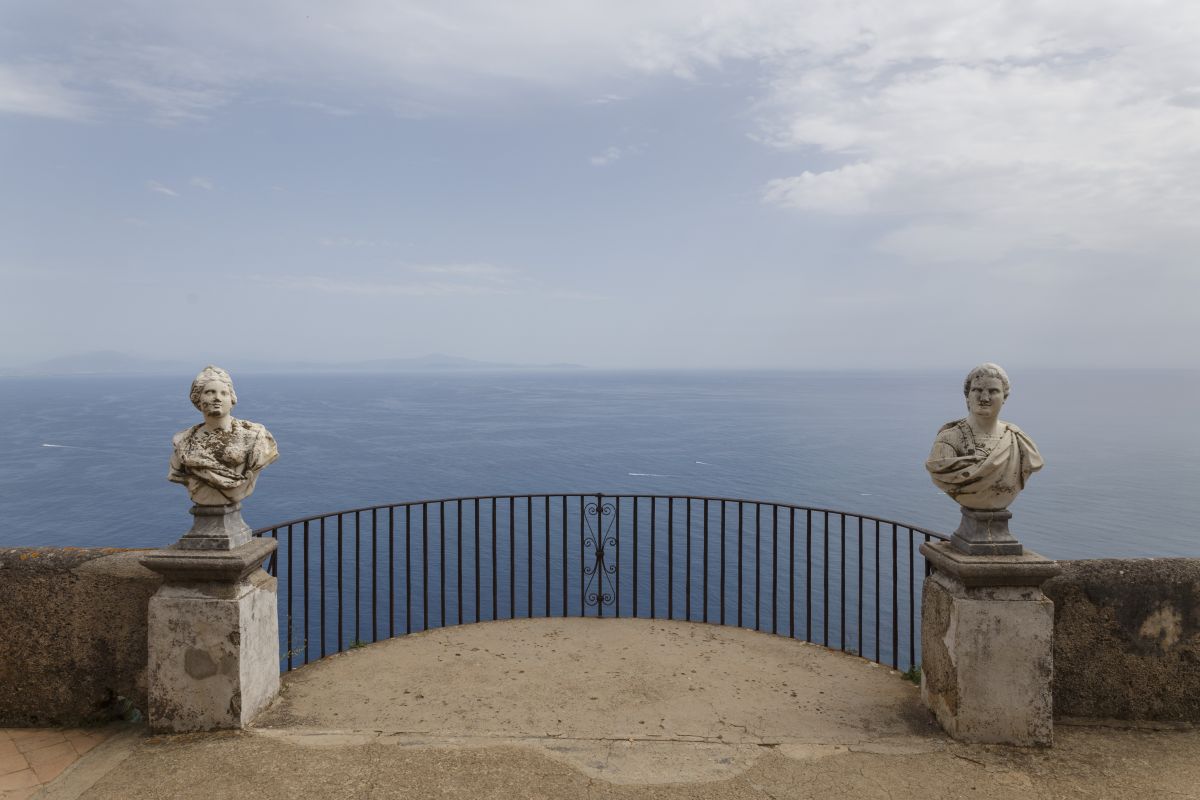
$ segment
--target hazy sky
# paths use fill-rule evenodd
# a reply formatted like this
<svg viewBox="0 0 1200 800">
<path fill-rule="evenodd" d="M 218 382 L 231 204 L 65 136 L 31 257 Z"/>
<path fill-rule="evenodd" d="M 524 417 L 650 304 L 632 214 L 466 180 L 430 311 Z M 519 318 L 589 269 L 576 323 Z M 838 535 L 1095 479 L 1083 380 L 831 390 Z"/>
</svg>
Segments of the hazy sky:
<svg viewBox="0 0 1200 800">
<path fill-rule="evenodd" d="M 596 366 L 967 367 L 985 359 L 1017 365 L 1200 366 L 1200 3 L 1087 0 L 1032 2 L 683 0 L 225 1 L 108 0 L 104 2 L 0 1 L 0 365 L 96 349 L 228 363 L 238 357 L 352 359 L 444 353 L 487 360 L 570 361 Z"/>
</svg>

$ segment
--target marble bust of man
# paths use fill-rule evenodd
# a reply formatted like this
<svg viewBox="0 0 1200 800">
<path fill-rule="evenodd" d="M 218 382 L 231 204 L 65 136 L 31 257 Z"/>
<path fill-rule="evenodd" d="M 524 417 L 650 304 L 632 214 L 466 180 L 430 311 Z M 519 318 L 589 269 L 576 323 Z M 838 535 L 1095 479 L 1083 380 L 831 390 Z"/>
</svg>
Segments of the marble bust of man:
<svg viewBox="0 0 1200 800">
<path fill-rule="evenodd" d="M 968 413 L 967 417 L 946 423 L 939 430 L 925 466 L 935 485 L 966 509 L 981 511 L 999 511 L 1006 508 L 1024 487 L 1029 476 L 1043 467 L 1044 462 L 1034 442 L 1016 426 L 999 419 L 999 413 L 1010 392 L 1009 378 L 1003 369 L 994 363 L 983 363 L 966 376 L 963 387 Z"/>
<path fill-rule="evenodd" d="M 191 385 L 190 400 L 204 417 L 203 422 L 175 434 L 173 438 L 173 453 L 170 459 L 168 480 L 185 485 L 194 504 L 201 506 L 224 506 L 238 503 L 253 492 L 259 472 L 278 458 L 278 449 L 274 438 L 263 425 L 233 417 L 231 413 L 238 400 L 229 373 L 210 364 L 200 372 Z"/>
</svg>

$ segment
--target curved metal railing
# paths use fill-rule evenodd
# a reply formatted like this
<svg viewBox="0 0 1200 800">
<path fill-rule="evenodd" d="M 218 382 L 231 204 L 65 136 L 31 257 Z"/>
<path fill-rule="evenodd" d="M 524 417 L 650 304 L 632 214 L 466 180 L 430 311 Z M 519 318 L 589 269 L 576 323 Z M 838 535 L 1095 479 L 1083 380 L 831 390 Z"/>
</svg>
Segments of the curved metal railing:
<svg viewBox="0 0 1200 800">
<path fill-rule="evenodd" d="M 438 627 L 502 619 L 579 616 L 673 619 L 751 628 L 840 649 L 903 670 L 918 662 L 919 577 L 927 571 L 917 541 L 946 540 L 947 535 L 897 521 L 838 510 L 748 499 L 678 495 L 545 493 L 448 498 L 363 507 L 286 521 L 253 532 L 280 542 L 266 569 L 279 579 L 282 660 L 285 669 L 363 644 Z"/>
</svg>

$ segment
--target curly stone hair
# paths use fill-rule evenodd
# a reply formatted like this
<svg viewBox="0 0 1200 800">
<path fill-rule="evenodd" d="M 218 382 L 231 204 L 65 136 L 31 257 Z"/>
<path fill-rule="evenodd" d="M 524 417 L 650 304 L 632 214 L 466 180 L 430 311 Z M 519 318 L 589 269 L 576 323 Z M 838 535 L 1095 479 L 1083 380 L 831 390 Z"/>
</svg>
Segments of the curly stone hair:
<svg viewBox="0 0 1200 800">
<path fill-rule="evenodd" d="M 999 379 L 1003 387 L 1005 400 L 1008 398 L 1010 391 L 1010 381 L 1005 371 L 997 364 L 990 362 L 986 362 L 976 367 L 969 372 L 964 381 L 963 388 L 963 395 L 968 397 L 971 383 L 976 377 L 991 377 Z"/>
<path fill-rule="evenodd" d="M 213 365 L 208 365 L 200 372 L 192 382 L 189 397 L 194 407 L 200 410 L 200 400 L 204 385 L 212 381 L 218 381 L 225 384 L 229 389 L 231 405 L 236 405 L 238 401 L 231 377 L 225 370 Z"/>
</svg>

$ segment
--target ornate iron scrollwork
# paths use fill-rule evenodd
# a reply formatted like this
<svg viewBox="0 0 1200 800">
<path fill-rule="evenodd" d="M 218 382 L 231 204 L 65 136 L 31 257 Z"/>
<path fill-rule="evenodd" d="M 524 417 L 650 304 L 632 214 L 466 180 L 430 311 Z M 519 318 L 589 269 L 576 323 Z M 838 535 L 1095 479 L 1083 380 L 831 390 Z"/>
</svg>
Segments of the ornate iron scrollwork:
<svg viewBox="0 0 1200 800">
<path fill-rule="evenodd" d="M 612 605 L 615 601 L 616 561 L 609 554 L 615 555 L 618 544 L 616 538 L 610 534 L 616 518 L 614 505 L 599 494 L 596 501 L 586 504 L 584 517 L 588 529 L 583 544 L 585 552 L 592 551 L 592 559 L 584 566 L 585 586 L 584 598 L 588 606 L 597 607 L 602 616 L 604 605 Z M 596 522 L 594 528 L 592 522 L 593 516 Z M 610 517 L 606 526 L 605 517 Z"/>
</svg>

